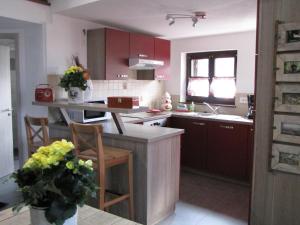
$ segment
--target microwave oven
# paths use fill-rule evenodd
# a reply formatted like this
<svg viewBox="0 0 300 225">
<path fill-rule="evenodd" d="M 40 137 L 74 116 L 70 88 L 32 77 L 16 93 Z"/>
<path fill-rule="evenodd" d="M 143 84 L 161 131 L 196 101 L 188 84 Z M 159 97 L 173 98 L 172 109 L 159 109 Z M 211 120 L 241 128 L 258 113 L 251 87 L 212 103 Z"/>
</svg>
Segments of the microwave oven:
<svg viewBox="0 0 300 225">
<path fill-rule="evenodd" d="M 106 120 L 111 119 L 111 113 L 109 112 L 94 111 L 78 109 L 68 109 L 67 112 L 71 120 L 75 122 L 82 123 L 88 123 Z M 107 104 L 107 100 L 105 99 L 102 100 L 92 101 L 85 102 L 87 103 L 106 104 Z"/>
</svg>

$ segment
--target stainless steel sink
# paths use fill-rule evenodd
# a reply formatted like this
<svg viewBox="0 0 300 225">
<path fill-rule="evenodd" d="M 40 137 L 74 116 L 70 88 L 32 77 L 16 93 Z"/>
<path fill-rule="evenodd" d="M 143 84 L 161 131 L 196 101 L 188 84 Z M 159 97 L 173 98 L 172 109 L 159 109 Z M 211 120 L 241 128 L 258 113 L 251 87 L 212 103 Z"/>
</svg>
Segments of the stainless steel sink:
<svg viewBox="0 0 300 225">
<path fill-rule="evenodd" d="M 216 118 L 220 119 L 231 120 L 241 120 L 246 119 L 241 116 L 235 115 L 220 114 L 219 114 L 215 116 L 217 117 Z"/>
<path fill-rule="evenodd" d="M 213 113 L 209 113 L 199 112 L 198 111 L 197 116 L 202 117 L 209 118 L 213 118 L 219 115 Z"/>
</svg>

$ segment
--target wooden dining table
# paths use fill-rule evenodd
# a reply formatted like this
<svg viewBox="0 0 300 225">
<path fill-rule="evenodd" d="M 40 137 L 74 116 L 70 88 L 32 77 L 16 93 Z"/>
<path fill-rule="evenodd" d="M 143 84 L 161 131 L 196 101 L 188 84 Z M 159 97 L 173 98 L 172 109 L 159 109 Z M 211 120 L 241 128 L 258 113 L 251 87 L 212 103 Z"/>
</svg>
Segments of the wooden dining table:
<svg viewBox="0 0 300 225">
<path fill-rule="evenodd" d="M 120 217 L 88 206 L 84 206 L 80 208 L 78 208 L 78 225 L 142 225 L 140 224 Z M 30 225 L 30 215 L 29 208 L 25 207 L 18 213 L 13 213 L 12 209 L 11 208 L 1 211 L 0 212 L 0 225 Z"/>
</svg>

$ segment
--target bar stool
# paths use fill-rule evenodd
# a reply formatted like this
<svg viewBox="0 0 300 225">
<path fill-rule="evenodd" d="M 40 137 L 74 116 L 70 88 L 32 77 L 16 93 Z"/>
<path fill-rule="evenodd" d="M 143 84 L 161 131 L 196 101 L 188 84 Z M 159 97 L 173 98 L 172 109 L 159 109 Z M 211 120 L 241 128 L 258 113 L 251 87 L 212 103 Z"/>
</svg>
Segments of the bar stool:
<svg viewBox="0 0 300 225">
<path fill-rule="evenodd" d="M 87 125 L 72 123 L 70 125 L 72 133 L 73 142 L 75 146 L 75 151 L 78 158 L 85 160 L 89 159 L 93 161 L 93 167 L 97 170 L 100 189 L 99 190 L 99 207 L 102 211 L 113 205 L 122 201 L 128 200 L 128 209 L 129 219 L 134 219 L 133 198 L 133 175 L 132 177 L 133 169 L 133 162 L 132 152 L 124 149 L 116 148 L 107 146 L 103 146 L 102 139 L 103 129 L 101 125 Z M 105 195 L 109 193 L 106 189 L 106 169 L 123 164 L 128 164 L 128 193 L 120 194 L 112 193 L 118 196 L 111 200 L 106 201 Z"/>
<path fill-rule="evenodd" d="M 39 147 L 51 144 L 53 141 L 58 140 L 54 138 L 52 139 L 49 138 L 48 129 L 48 118 L 30 117 L 26 115 L 24 119 L 25 121 L 25 126 L 27 138 L 28 150 L 28 157 L 30 157 Z"/>
</svg>

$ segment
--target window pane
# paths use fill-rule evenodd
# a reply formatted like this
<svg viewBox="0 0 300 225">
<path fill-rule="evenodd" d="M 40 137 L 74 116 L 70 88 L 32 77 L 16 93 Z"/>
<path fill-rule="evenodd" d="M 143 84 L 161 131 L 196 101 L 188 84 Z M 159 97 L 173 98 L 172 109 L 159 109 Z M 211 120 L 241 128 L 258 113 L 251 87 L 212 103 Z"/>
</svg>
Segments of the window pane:
<svg viewBox="0 0 300 225">
<path fill-rule="evenodd" d="M 188 82 L 188 89 L 187 91 L 189 96 L 195 96 L 204 97 L 208 97 L 209 95 L 209 81 L 208 79 L 194 78 L 190 78 Z"/>
<path fill-rule="evenodd" d="M 235 97 L 236 90 L 236 86 L 235 81 L 233 78 L 214 78 L 212 83 L 211 86 L 211 90 L 213 94 L 214 97 L 219 98 L 223 98 L 230 99 Z"/>
<path fill-rule="evenodd" d="M 234 57 L 228 57 L 226 58 L 216 58 L 215 61 L 215 77 L 234 77 L 235 59 Z"/>
<path fill-rule="evenodd" d="M 191 77 L 207 77 L 210 75 L 208 74 L 209 68 L 209 60 L 207 59 L 194 59 L 192 60 L 191 61 Z"/>
</svg>

